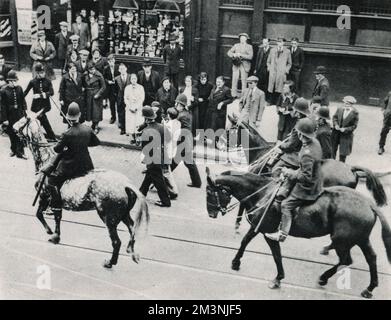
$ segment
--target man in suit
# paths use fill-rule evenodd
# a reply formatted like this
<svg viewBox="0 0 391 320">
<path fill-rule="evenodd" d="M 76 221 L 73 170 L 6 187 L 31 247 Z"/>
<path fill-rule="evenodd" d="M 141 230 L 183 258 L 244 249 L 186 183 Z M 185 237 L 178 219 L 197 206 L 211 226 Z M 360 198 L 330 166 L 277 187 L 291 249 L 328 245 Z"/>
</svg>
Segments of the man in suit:
<svg viewBox="0 0 391 320">
<path fill-rule="evenodd" d="M 249 88 L 245 90 L 242 97 L 239 102 L 240 110 L 239 122 L 245 122 L 249 124 L 255 128 L 259 129 L 266 103 L 265 100 L 265 96 L 264 92 L 257 87 L 259 80 L 256 76 L 252 76 L 247 79 L 248 86 Z"/>
<path fill-rule="evenodd" d="M 323 106 L 329 106 L 329 97 L 330 85 L 328 79 L 324 76 L 328 73 L 327 72 L 326 68 L 323 66 L 318 66 L 314 72 L 317 82 L 313 92 L 313 97 L 318 95 L 321 99 L 321 103 L 319 103 Z"/>
<path fill-rule="evenodd" d="M 88 24 L 82 21 L 82 17 L 79 12 L 76 16 L 76 22 L 72 24 L 72 30 L 73 34 L 78 35 L 80 38 L 80 47 L 83 49 L 89 49 L 91 45 L 91 38 L 89 29 Z"/>
<path fill-rule="evenodd" d="M 328 122 L 330 119 L 330 114 L 328 106 L 321 106 L 315 111 L 315 115 L 317 119 L 317 125 L 316 136 L 322 148 L 323 159 L 333 159 L 333 154 L 331 136 L 332 131 L 330 126 Z"/>
<path fill-rule="evenodd" d="M 77 54 L 79 60 L 80 56 L 80 52 L 82 49 L 79 42 L 80 38 L 78 35 L 71 35 L 70 38 L 69 37 L 71 43 L 68 45 L 67 50 L 66 56 L 66 60 L 65 64 L 68 64 L 70 61 L 71 63 L 71 56 L 73 51 L 75 51 Z"/>
<path fill-rule="evenodd" d="M 60 22 L 60 27 L 61 31 L 55 35 L 55 46 L 57 53 L 57 66 L 62 70 L 66 69 L 65 68 L 65 63 L 67 59 L 68 51 L 68 47 L 70 40 L 71 35 L 72 35 L 68 30 L 68 23 L 64 21 Z"/>
<path fill-rule="evenodd" d="M 174 87 L 178 90 L 179 79 L 180 63 L 183 54 L 183 50 L 177 43 L 177 37 L 171 34 L 169 40 L 170 44 L 166 45 L 163 51 L 163 59 L 166 66 L 166 74 L 169 78 Z"/>
<path fill-rule="evenodd" d="M 343 99 L 344 107 L 339 107 L 333 117 L 332 143 L 333 147 L 333 156 L 335 160 L 339 146 L 339 159 L 341 162 L 345 162 L 348 155 L 352 153 L 354 133 L 358 125 L 359 119 L 359 115 L 358 110 L 353 106 L 357 103 L 355 98 L 351 96 L 347 96 Z"/>
<path fill-rule="evenodd" d="M 242 93 L 246 87 L 247 89 L 247 83 L 246 81 L 251 68 L 251 62 L 253 58 L 253 49 L 252 45 L 248 44 L 249 36 L 247 33 L 240 33 L 239 36 L 239 43 L 235 44 L 228 52 L 228 57 L 231 58 L 233 64 L 232 69 L 232 97 L 238 97 L 238 86 L 239 78 L 241 79 L 242 87 Z"/>
<path fill-rule="evenodd" d="M 158 72 L 152 69 L 152 64 L 150 59 L 145 59 L 143 65 L 143 70 L 138 72 L 138 82 L 144 87 L 145 93 L 145 97 L 144 106 L 148 105 L 151 106 L 152 102 L 156 100 L 156 94 L 159 89 L 161 84 L 161 80 L 160 76 Z"/>
<path fill-rule="evenodd" d="M 299 47 L 299 39 L 295 37 L 291 41 L 291 47 L 292 65 L 289 76 L 290 80 L 294 81 L 296 88 L 296 92 L 300 97 L 301 87 L 300 78 L 302 70 L 304 66 L 305 59 L 304 55 L 304 51 L 303 49 Z"/>
<path fill-rule="evenodd" d="M 59 158 L 58 164 L 54 162 L 43 168 L 42 172 L 49 176 L 48 183 L 49 191 L 51 195 L 50 207 L 54 215 L 55 219 L 61 218 L 62 212 L 62 200 L 60 190 L 65 181 L 71 179 L 82 176 L 95 169 L 87 147 L 97 146 L 101 143 L 90 127 L 79 123 L 81 113 L 78 105 L 74 102 L 69 107 L 67 115 L 67 119 L 71 122 L 71 127 L 64 133 L 59 141 L 54 148 L 54 151 L 59 154 Z"/>
<path fill-rule="evenodd" d="M 115 89 L 117 100 L 118 125 L 121 131 L 120 134 L 125 136 L 126 132 L 126 128 L 125 117 L 126 106 L 124 98 L 126 85 L 127 86 L 131 84 L 131 80 L 130 76 L 127 72 L 127 68 L 125 64 L 119 64 L 119 69 L 120 75 L 115 78 Z"/>
<path fill-rule="evenodd" d="M 165 146 L 165 142 L 170 140 L 170 135 L 167 128 L 166 128 L 161 124 L 155 122 L 156 115 L 150 106 L 144 106 L 142 112 L 143 116 L 145 119 L 146 127 L 143 131 L 141 136 L 142 146 L 143 162 L 147 168 L 144 180 L 140 188 L 140 192 L 145 196 L 147 195 L 151 185 L 153 184 L 156 188 L 160 201 L 156 202 L 155 205 L 166 208 L 171 207 L 171 201 L 166 183 L 164 177 L 164 170 L 169 170 L 167 162 L 169 159 Z"/>
<path fill-rule="evenodd" d="M 280 95 L 283 91 L 284 84 L 290 71 L 292 65 L 291 52 L 286 48 L 284 46 L 285 39 L 280 37 L 277 41 L 277 47 L 273 48 L 270 53 L 268 59 L 267 63 L 269 74 L 269 83 L 268 90 L 271 96 L 271 104 L 275 105 Z"/>
<path fill-rule="evenodd" d="M 36 77 L 35 69 L 35 65 L 39 63 L 43 65 L 46 75 L 49 80 L 55 80 L 55 76 L 52 63 L 56 56 L 56 51 L 54 45 L 50 42 L 46 40 L 46 34 L 44 30 L 39 30 L 37 34 L 38 34 L 38 39 L 31 47 L 30 52 L 30 56 L 34 62 L 33 65 L 33 77 Z"/>
<path fill-rule="evenodd" d="M 383 126 L 380 137 L 378 155 L 383 155 L 385 151 L 384 147 L 385 147 L 386 142 L 391 126 L 391 91 L 390 91 L 384 101 L 383 112 Z"/>
<path fill-rule="evenodd" d="M 7 79 L 8 73 L 12 68 L 5 63 L 5 59 L 3 55 L 1 53 L 0 55 L 0 75 L 1 75 L 5 78 L 3 79 Z"/>
<path fill-rule="evenodd" d="M 1 110 L 1 120 L 6 128 L 5 132 L 8 134 L 10 140 L 11 148 L 10 158 L 15 156 L 21 159 L 27 159 L 24 153 L 24 147 L 22 142 L 17 135 L 13 129 L 13 125 L 26 115 L 27 105 L 24 97 L 23 90 L 17 83 L 18 79 L 16 72 L 11 70 L 7 75 L 7 79 L 8 85 L 3 88 L 0 92 Z"/>
<path fill-rule="evenodd" d="M 116 85 L 115 82 L 115 78 L 120 75 L 119 68 L 119 67 L 115 62 L 115 56 L 112 54 L 108 56 L 108 64 L 104 69 L 103 75 L 106 82 L 106 96 L 110 104 L 111 116 L 110 124 L 114 124 L 116 120 L 116 102 L 115 89 Z"/>
<path fill-rule="evenodd" d="M 88 70 L 88 63 L 89 51 L 85 49 L 81 50 L 80 49 L 79 56 L 80 54 L 80 58 L 76 63 L 76 67 L 78 72 L 83 76 L 87 74 Z"/>
<path fill-rule="evenodd" d="M 265 37 L 262 41 L 262 45 L 259 47 L 254 70 L 254 75 L 258 77 L 259 78 L 258 87 L 260 89 L 266 94 L 266 98 L 268 102 L 269 100 L 268 93 L 269 71 L 268 73 L 267 62 L 271 48 L 269 44 L 269 39 Z"/>
</svg>

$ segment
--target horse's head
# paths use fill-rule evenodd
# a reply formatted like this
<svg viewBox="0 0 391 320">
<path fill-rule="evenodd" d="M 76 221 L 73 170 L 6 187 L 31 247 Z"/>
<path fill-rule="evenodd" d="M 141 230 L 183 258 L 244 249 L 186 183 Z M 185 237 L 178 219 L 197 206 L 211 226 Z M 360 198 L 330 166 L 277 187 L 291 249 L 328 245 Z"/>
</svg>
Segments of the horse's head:
<svg viewBox="0 0 391 320">
<path fill-rule="evenodd" d="M 223 186 L 216 183 L 210 172 L 210 168 L 206 168 L 207 178 L 207 207 L 208 213 L 210 218 L 216 219 L 220 211 L 224 216 L 227 212 L 227 207 L 231 201 L 232 197 L 231 193 L 228 187 Z"/>
<path fill-rule="evenodd" d="M 34 144 L 42 144 L 47 143 L 47 141 L 42 130 L 40 122 L 38 118 L 41 113 L 28 112 L 27 116 L 22 118 L 14 124 L 13 129 L 18 132 L 21 137 L 26 143 L 27 145 Z"/>
</svg>

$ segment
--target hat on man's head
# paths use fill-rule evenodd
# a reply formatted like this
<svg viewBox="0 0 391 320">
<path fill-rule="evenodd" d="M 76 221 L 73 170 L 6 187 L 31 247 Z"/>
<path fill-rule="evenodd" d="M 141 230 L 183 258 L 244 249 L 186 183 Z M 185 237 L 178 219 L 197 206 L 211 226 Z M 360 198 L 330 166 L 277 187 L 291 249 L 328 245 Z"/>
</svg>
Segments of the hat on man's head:
<svg viewBox="0 0 391 320">
<path fill-rule="evenodd" d="M 62 21 L 58 24 L 62 27 L 68 27 L 68 23 L 64 21 Z"/>
<path fill-rule="evenodd" d="M 327 71 L 326 67 L 322 66 L 318 66 L 314 72 L 314 74 L 323 74 L 323 75 L 327 73 Z"/>
<path fill-rule="evenodd" d="M 79 53 L 81 55 L 89 56 L 90 52 L 88 50 L 84 49 L 82 50 L 80 50 Z"/>
<path fill-rule="evenodd" d="M 256 76 L 251 76 L 249 77 L 248 77 L 246 81 L 249 82 L 259 82 L 259 78 Z"/>
<path fill-rule="evenodd" d="M 7 81 L 17 81 L 18 79 L 16 71 L 12 70 L 10 72 L 9 70 L 7 77 Z"/>
<path fill-rule="evenodd" d="M 42 30 L 42 29 L 38 31 L 37 34 L 38 38 L 40 36 L 45 36 L 46 35 L 45 30 Z"/>
<path fill-rule="evenodd" d="M 151 103 L 151 107 L 154 108 L 160 108 L 161 104 L 160 106 L 160 102 L 156 101 L 154 101 Z"/>
<path fill-rule="evenodd" d="M 154 112 L 152 107 L 150 106 L 144 106 L 142 110 L 142 116 L 146 119 L 155 120 L 157 116 L 155 112 Z"/>
<path fill-rule="evenodd" d="M 4 76 L 0 74 L 0 81 L 4 81 L 5 79 L 5 77 Z"/>
<path fill-rule="evenodd" d="M 296 111 L 300 113 L 308 116 L 309 115 L 310 115 L 309 107 L 309 103 L 306 99 L 302 98 L 298 98 L 295 102 L 293 108 Z"/>
<path fill-rule="evenodd" d="M 357 102 L 357 100 L 352 96 L 347 96 L 343 98 L 343 102 L 349 104 L 356 104 Z"/>
<path fill-rule="evenodd" d="M 89 62 L 87 65 L 87 70 L 92 70 L 90 69 L 96 68 L 96 64 L 93 62 Z"/>
<path fill-rule="evenodd" d="M 311 103 L 314 104 L 321 104 L 323 99 L 322 98 L 322 97 L 318 95 L 314 95 L 316 96 L 313 96 Z"/>
<path fill-rule="evenodd" d="M 315 136 L 316 127 L 315 122 L 308 118 L 304 118 L 304 119 L 299 120 L 295 128 L 296 128 L 297 131 L 303 135 L 309 138 L 314 138 Z"/>
<path fill-rule="evenodd" d="M 239 38 L 243 36 L 247 38 L 248 41 L 250 38 L 248 34 L 246 33 L 241 33 L 238 35 L 238 39 Z"/>
<path fill-rule="evenodd" d="M 171 82 L 170 78 L 168 76 L 164 76 L 162 80 L 162 84 L 167 80 L 169 80 Z"/>
<path fill-rule="evenodd" d="M 175 108 L 168 108 L 167 113 L 167 114 L 171 116 L 171 118 L 175 119 L 177 118 L 179 113 L 178 112 Z"/>
<path fill-rule="evenodd" d="M 171 34 L 169 37 L 169 42 L 172 42 L 177 41 L 177 36 L 175 34 Z"/>
<path fill-rule="evenodd" d="M 327 119 L 325 120 L 330 120 L 330 112 L 328 107 L 326 106 L 322 106 L 320 107 L 316 110 L 317 117 L 318 116 L 320 118 Z"/>
<path fill-rule="evenodd" d="M 73 102 L 69 105 L 66 117 L 68 120 L 75 121 L 79 120 L 81 114 L 79 105 L 75 102 Z"/>
<path fill-rule="evenodd" d="M 45 71 L 43 66 L 42 63 L 37 63 L 34 67 L 35 72 L 40 73 L 38 72 L 43 72 Z"/>
<path fill-rule="evenodd" d="M 144 59 L 143 66 L 143 67 L 147 67 L 152 65 L 151 60 L 149 59 Z"/>
<path fill-rule="evenodd" d="M 93 55 L 95 52 L 99 52 L 99 54 L 101 54 L 101 50 L 99 48 L 95 48 L 92 52 Z"/>
<path fill-rule="evenodd" d="M 70 40 L 73 41 L 78 41 L 80 38 L 80 36 L 76 35 L 72 35 L 71 37 L 70 35 Z"/>
<path fill-rule="evenodd" d="M 187 96 L 184 94 L 179 94 L 181 95 L 177 95 L 179 96 L 177 97 L 175 102 L 180 104 L 186 107 L 188 102 Z"/>
</svg>

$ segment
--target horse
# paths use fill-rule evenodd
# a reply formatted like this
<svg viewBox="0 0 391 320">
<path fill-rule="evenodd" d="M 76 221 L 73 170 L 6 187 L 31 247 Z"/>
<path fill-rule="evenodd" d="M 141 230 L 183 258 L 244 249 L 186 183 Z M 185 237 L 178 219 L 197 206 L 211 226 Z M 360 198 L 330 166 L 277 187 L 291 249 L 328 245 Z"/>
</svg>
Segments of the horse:
<svg viewBox="0 0 391 320">
<path fill-rule="evenodd" d="M 83 176 L 66 181 L 61 189 L 61 194 L 63 201 L 63 209 L 75 212 L 96 210 L 100 218 L 107 227 L 112 244 L 113 250 L 111 258 L 104 261 L 103 266 L 109 269 L 117 265 L 121 242 L 117 230 L 119 223 L 124 223 L 130 234 L 130 241 L 127 250 L 135 263 L 139 263 L 140 257 L 134 250 L 136 235 L 143 221 L 148 225 L 149 221 L 149 211 L 145 197 L 131 183 L 127 177 L 118 172 L 101 169 L 95 169 Z M 44 213 L 48 208 L 50 203 L 50 195 L 45 177 L 40 171 L 55 155 L 52 144 L 48 144 L 36 114 L 31 113 L 28 117 L 24 117 L 15 124 L 14 128 L 32 153 L 38 178 L 35 186 L 36 190 L 43 180 L 42 190 L 39 196 L 39 203 L 36 216 L 44 227 L 48 235 L 52 235 L 49 241 L 54 244 L 60 244 L 60 233 L 61 215 L 55 215 L 55 234 L 45 220 Z M 138 199 L 139 205 L 133 221 L 130 213 Z"/>
<path fill-rule="evenodd" d="M 343 186 L 356 189 L 361 179 L 365 179 L 367 188 L 372 194 L 378 206 L 385 206 L 387 203 L 387 197 L 385 193 L 384 188 L 379 178 L 382 174 L 377 174 L 366 168 L 359 166 L 351 166 L 333 159 L 321 160 L 321 166 L 322 174 L 324 178 L 323 183 L 323 187 Z M 271 174 L 271 169 L 265 163 L 264 156 L 274 148 L 271 146 L 267 147 L 267 142 L 259 133 L 255 128 L 246 123 L 240 123 L 239 126 L 242 130 L 242 136 L 245 132 L 250 147 L 248 150 L 249 155 L 248 158 L 253 161 L 249 163 L 248 172 L 258 174 Z M 235 229 L 238 230 L 243 216 L 244 209 L 241 204 L 236 221 Z"/>
<path fill-rule="evenodd" d="M 322 195 L 315 201 L 298 209 L 292 224 L 290 236 L 309 239 L 330 235 L 333 247 L 338 255 L 339 262 L 320 276 L 318 283 L 321 287 L 327 285 L 329 279 L 342 267 L 346 267 L 352 264 L 350 250 L 356 245 L 360 247 L 369 266 L 370 274 L 370 285 L 360 294 L 365 298 L 372 298 L 374 289 L 378 286 L 378 278 L 375 253 L 370 242 L 370 235 L 378 217 L 382 227 L 382 238 L 389 263 L 391 263 L 391 229 L 385 217 L 372 201 L 353 189 L 341 186 L 326 188 Z M 227 171 L 216 177 L 212 177 L 209 168 L 207 168 L 207 210 L 210 218 L 216 219 L 219 213 L 225 214 L 229 211 L 228 207 L 233 197 L 242 203 L 247 211 L 247 217 L 251 226 L 248 232 L 242 240 L 240 248 L 232 262 L 232 269 L 239 271 L 242 257 L 248 244 L 259 233 L 265 234 L 275 232 L 278 228 L 280 221 L 281 213 L 273 202 L 273 196 L 268 196 L 271 190 L 278 190 L 279 182 L 271 178 L 250 173 Z M 282 262 L 281 248 L 279 243 L 264 237 L 271 250 L 277 269 L 277 276 L 269 285 L 269 289 L 277 289 L 281 287 L 281 280 L 285 279 L 285 274 Z M 268 197 L 267 205 L 259 209 L 257 205 L 259 201 Z"/>
</svg>

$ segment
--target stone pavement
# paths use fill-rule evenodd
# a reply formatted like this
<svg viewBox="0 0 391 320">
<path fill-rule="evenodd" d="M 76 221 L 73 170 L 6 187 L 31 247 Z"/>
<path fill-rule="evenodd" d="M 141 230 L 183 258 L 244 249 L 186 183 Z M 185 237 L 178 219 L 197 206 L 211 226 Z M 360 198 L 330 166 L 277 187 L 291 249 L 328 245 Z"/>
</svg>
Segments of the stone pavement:
<svg viewBox="0 0 391 320">
<path fill-rule="evenodd" d="M 348 158 L 348 163 L 363 166 L 376 171 L 386 172 L 391 171 L 391 148 L 386 148 L 386 153 L 382 156 L 377 155 L 378 142 L 382 124 L 382 113 L 380 108 L 361 105 L 357 106 L 360 113 L 360 120 L 358 128 L 355 135 L 353 155 Z M 120 132 L 116 124 L 112 125 L 109 124 L 110 116 L 110 109 L 104 109 L 104 119 L 100 124 L 101 129 L 99 137 L 104 145 L 112 146 L 131 149 L 128 136 L 120 136 Z M 260 129 L 260 133 L 266 140 L 271 142 L 276 141 L 278 116 L 274 107 L 268 106 L 265 110 Z M 195 149 L 195 153 L 198 160 L 207 159 L 215 161 L 227 162 L 228 154 L 222 151 L 218 152 L 213 148 L 209 147 L 206 148 L 198 146 Z M 56 134 L 60 134 L 66 130 L 67 126 L 63 124 L 59 112 L 52 102 L 52 109 L 48 115 L 50 121 Z M 235 164 L 241 165 L 245 165 L 244 153 L 233 150 L 229 155 L 230 160 Z M 19 72 L 19 82 L 22 87 L 26 88 L 28 82 L 31 78 L 31 73 Z M 59 107 L 58 96 L 58 90 L 61 76 L 57 74 L 57 79 L 53 82 L 55 93 L 54 100 Z M 332 103 L 330 108 L 332 115 L 341 103 Z M 27 98 L 28 105 L 31 105 L 31 92 Z M 237 108 L 238 101 L 236 100 L 231 107 Z"/>
</svg>

